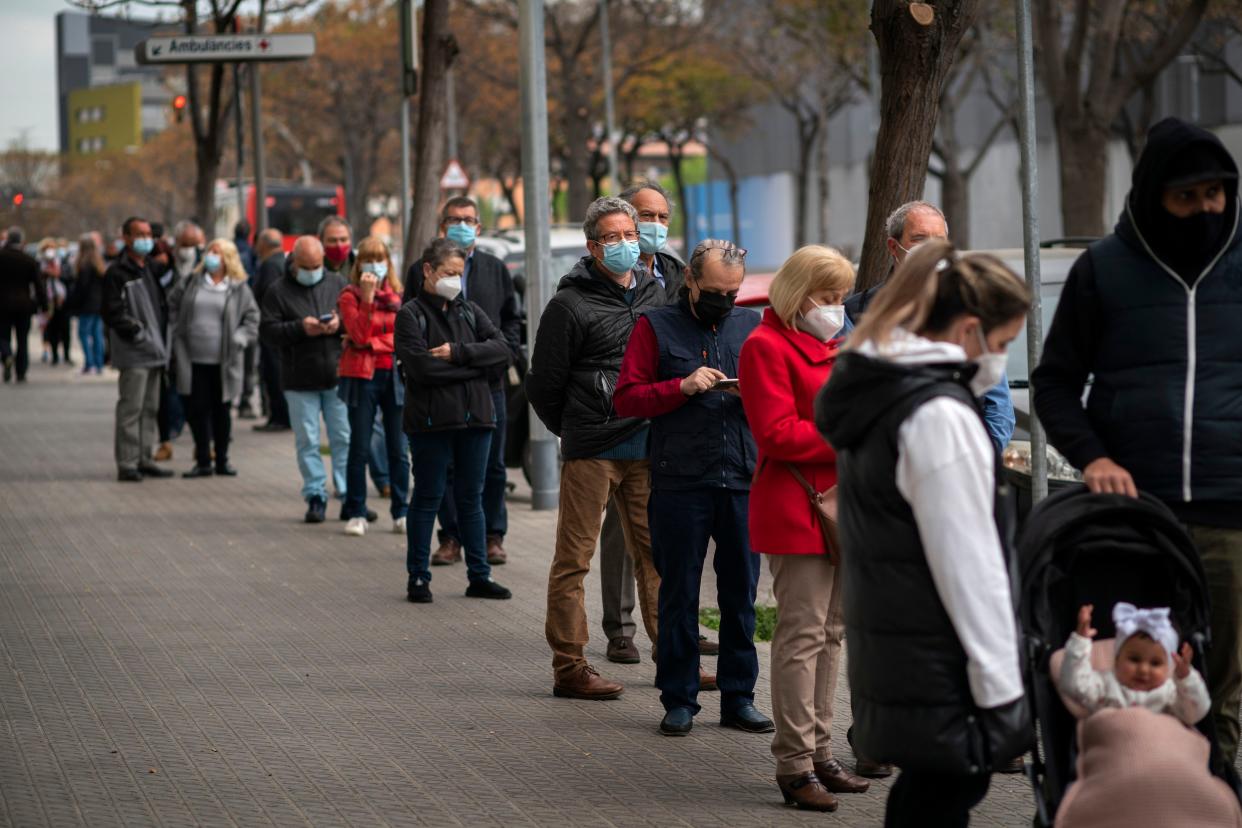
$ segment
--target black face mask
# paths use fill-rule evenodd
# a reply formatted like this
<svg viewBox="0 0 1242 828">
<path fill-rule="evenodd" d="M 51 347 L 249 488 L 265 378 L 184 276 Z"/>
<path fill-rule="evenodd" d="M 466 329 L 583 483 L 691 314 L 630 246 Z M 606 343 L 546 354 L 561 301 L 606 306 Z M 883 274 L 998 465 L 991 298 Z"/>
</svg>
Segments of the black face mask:
<svg viewBox="0 0 1242 828">
<path fill-rule="evenodd" d="M 699 321 L 707 325 L 714 325 L 718 323 L 730 313 L 734 307 L 736 297 L 718 293 L 701 290 L 697 301 L 691 302 L 689 288 L 683 285 L 682 290 L 682 298 Z"/>
</svg>

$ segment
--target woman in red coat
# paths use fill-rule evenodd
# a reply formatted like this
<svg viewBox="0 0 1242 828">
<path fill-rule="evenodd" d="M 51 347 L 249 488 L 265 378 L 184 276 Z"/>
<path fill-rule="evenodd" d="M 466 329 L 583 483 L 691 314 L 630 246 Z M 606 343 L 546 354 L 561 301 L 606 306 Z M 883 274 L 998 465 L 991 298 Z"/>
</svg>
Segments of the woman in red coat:
<svg viewBox="0 0 1242 828">
<path fill-rule="evenodd" d="M 390 472 L 393 533 L 405 534 L 408 503 L 409 471 L 407 445 L 402 426 L 404 385 L 396 375 L 393 355 L 395 318 L 401 306 L 402 284 L 391 260 L 387 245 L 378 238 L 368 237 L 359 244 L 350 276 L 351 283 L 341 292 L 338 303 L 345 338 L 339 365 L 338 394 L 348 407 L 351 433 L 346 477 L 347 491 L 342 516 L 347 520 L 346 535 L 360 536 L 365 534 L 369 519 L 375 518 L 366 505 L 367 485 L 366 477 L 376 410 L 381 410 Z"/>
<path fill-rule="evenodd" d="M 758 461 L 750 495 L 749 531 L 752 550 L 767 554 L 779 615 L 771 650 L 771 691 L 776 733 L 771 747 L 777 762 L 777 781 L 788 805 L 829 812 L 837 807 L 836 793 L 864 792 L 870 783 L 852 774 L 833 756 L 829 740 L 838 663 L 843 636 L 841 583 L 828 559 L 822 533 L 808 496 L 790 468 L 794 466 L 817 492 L 836 485 L 835 453 L 816 430 L 813 407 L 818 390 L 826 383 L 840 346 L 839 334 L 844 322 L 843 300 L 853 287 L 856 275 L 848 260 L 830 247 L 810 246 L 798 250 L 783 264 L 770 285 L 770 307 L 742 348 L 738 373 L 745 412 L 758 447 Z"/>
</svg>

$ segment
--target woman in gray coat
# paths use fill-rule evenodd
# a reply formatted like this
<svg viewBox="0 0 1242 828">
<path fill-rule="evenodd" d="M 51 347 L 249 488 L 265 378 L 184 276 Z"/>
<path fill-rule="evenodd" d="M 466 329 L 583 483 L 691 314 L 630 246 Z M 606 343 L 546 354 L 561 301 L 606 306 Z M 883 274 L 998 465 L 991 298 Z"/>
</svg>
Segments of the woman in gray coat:
<svg viewBox="0 0 1242 828">
<path fill-rule="evenodd" d="M 170 317 L 172 322 L 177 391 L 188 399 L 187 417 L 195 442 L 195 467 L 182 475 L 188 479 L 215 475 L 236 476 L 237 470 L 227 462 L 232 420 L 230 409 L 240 396 L 243 382 L 245 348 L 258 339 L 259 310 L 246 281 L 247 277 L 234 242 L 217 238 L 207 248 L 201 264 L 172 290 L 169 299 Z M 214 471 L 211 450 L 214 442 Z"/>
</svg>

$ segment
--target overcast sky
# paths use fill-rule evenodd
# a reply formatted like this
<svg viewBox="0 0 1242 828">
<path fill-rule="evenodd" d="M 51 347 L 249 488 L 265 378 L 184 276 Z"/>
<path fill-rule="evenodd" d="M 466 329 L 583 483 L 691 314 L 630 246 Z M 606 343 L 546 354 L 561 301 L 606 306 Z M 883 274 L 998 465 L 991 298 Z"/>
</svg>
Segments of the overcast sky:
<svg viewBox="0 0 1242 828">
<path fill-rule="evenodd" d="M 0 147 L 6 147 L 26 129 L 32 145 L 38 149 L 57 150 L 55 14 L 71 8 L 64 0 L 0 0 L 0 53 L 3 57 L 4 69 L 3 103 L 0 107 Z"/>
</svg>

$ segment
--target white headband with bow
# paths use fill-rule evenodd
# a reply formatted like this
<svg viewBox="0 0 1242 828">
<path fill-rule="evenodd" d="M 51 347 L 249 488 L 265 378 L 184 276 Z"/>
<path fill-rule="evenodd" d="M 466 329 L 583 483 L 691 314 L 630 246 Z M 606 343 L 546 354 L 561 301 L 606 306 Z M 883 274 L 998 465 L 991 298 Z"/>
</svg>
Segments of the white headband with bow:
<svg viewBox="0 0 1242 828">
<path fill-rule="evenodd" d="M 1170 620 L 1170 609 L 1166 607 L 1144 609 L 1140 609 L 1127 602 L 1118 602 L 1113 609 L 1113 619 L 1116 630 L 1116 640 L 1118 650 L 1127 639 L 1139 632 L 1145 633 L 1165 648 L 1170 657 L 1177 652 L 1178 636 Z"/>
</svg>

